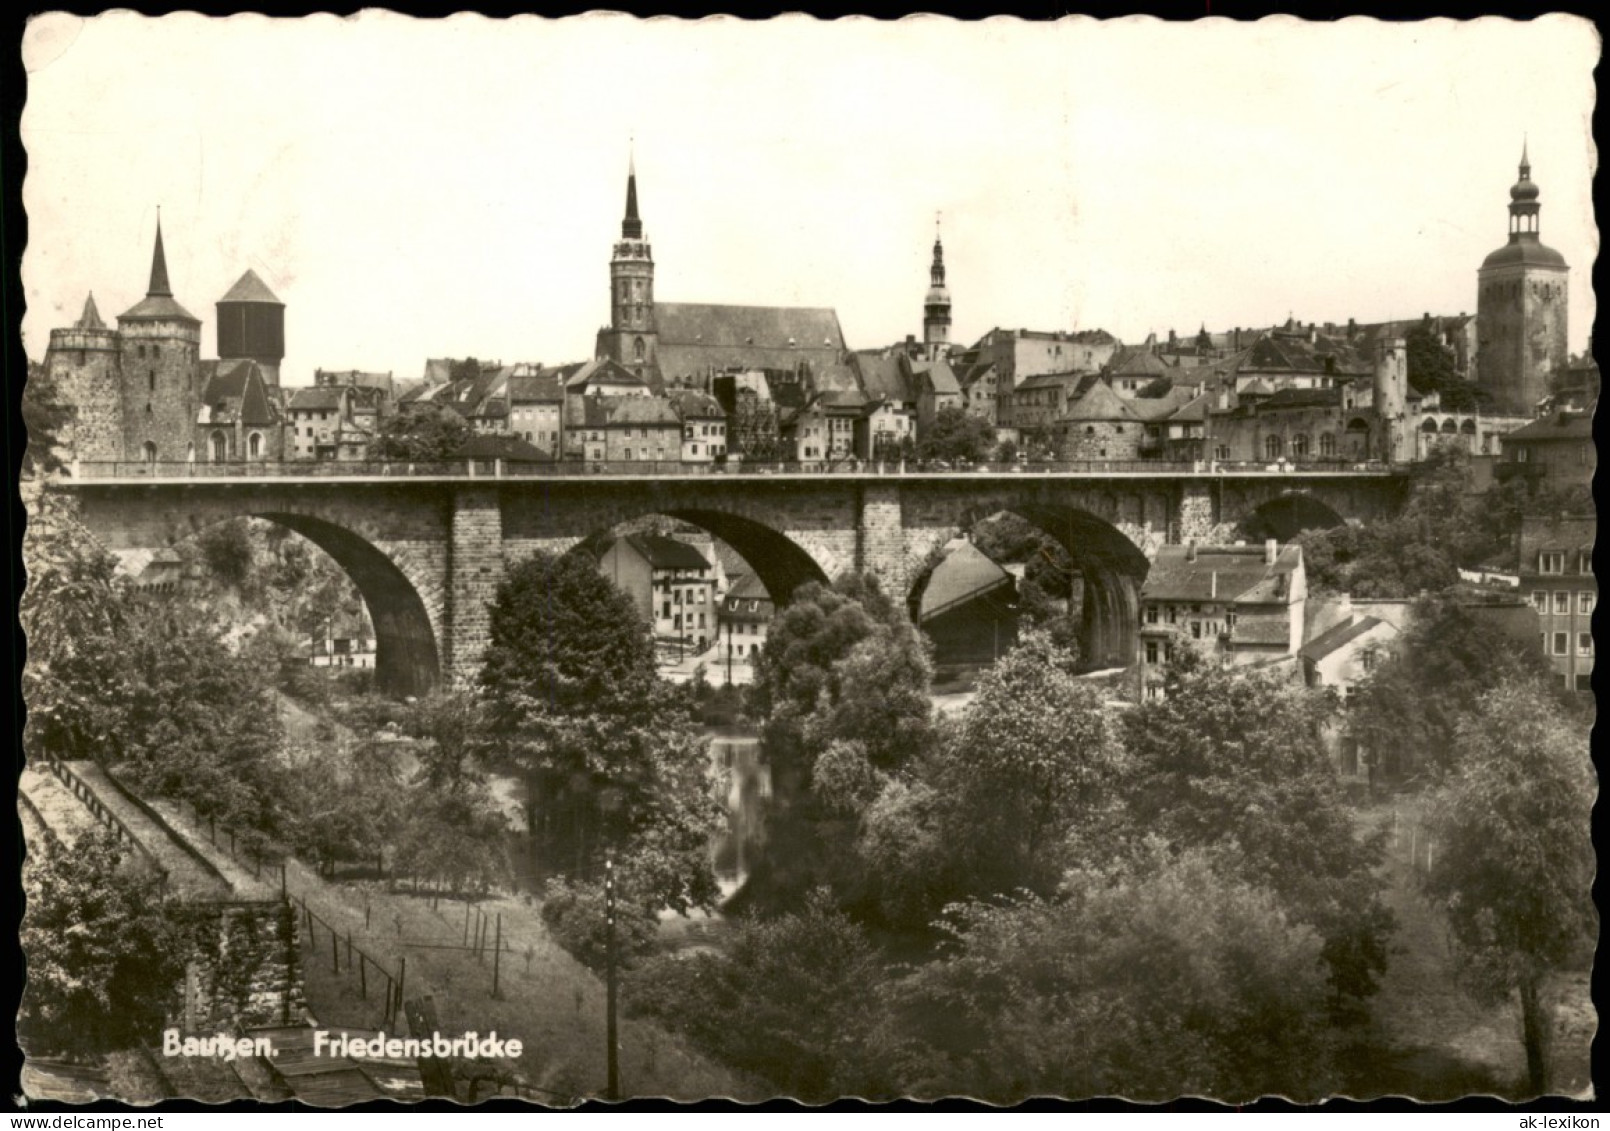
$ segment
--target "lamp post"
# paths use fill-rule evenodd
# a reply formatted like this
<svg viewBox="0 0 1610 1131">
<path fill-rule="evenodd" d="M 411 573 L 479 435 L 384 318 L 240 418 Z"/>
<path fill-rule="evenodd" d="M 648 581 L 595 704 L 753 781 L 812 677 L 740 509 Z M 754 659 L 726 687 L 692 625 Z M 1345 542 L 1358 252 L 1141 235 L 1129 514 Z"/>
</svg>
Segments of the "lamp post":
<svg viewBox="0 0 1610 1131">
<path fill-rule="evenodd" d="M 615 914 L 614 862 L 612 850 L 605 857 L 606 963 L 606 1027 L 607 1057 L 606 1098 L 612 1101 L 619 1100 L 619 1080 L 617 1014 L 617 966 Z"/>
</svg>

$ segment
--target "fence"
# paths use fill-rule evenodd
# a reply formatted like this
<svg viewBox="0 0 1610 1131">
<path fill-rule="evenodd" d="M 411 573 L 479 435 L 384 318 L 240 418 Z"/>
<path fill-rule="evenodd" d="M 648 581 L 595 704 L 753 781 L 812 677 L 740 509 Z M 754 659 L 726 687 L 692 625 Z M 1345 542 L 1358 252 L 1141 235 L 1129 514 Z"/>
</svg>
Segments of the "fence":
<svg viewBox="0 0 1610 1131">
<path fill-rule="evenodd" d="M 1377 461 L 1354 463 L 1327 461 L 1268 463 L 1254 461 L 1062 460 L 955 463 L 939 460 L 884 461 L 855 459 L 768 462 L 692 463 L 671 460 L 527 462 L 496 459 L 441 462 L 363 461 L 228 461 L 224 462 L 142 461 L 74 462 L 70 474 L 74 480 L 187 480 L 229 478 L 346 479 L 386 478 L 511 479 L 670 478 L 861 477 L 865 478 L 988 475 L 1174 476 L 1265 475 L 1389 476 L 1405 469 Z"/>
<path fill-rule="evenodd" d="M 1390 828 L 1390 844 L 1393 850 L 1401 855 L 1406 851 L 1409 865 L 1412 871 L 1430 871 L 1434 865 L 1439 848 L 1435 832 L 1421 818 L 1417 812 L 1402 813 L 1394 808 Z"/>
<path fill-rule="evenodd" d="M 41 765 L 50 770 L 97 819 L 115 833 L 120 841 L 127 842 L 157 874 L 163 894 L 167 893 L 169 886 L 169 872 L 149 847 L 140 842 L 122 820 L 102 803 L 94 790 L 63 762 L 54 758 L 46 757 L 41 759 Z"/>
<path fill-rule="evenodd" d="M 399 958 L 395 974 L 382 963 L 353 943 L 352 932 L 347 930 L 344 939 L 346 971 L 349 975 L 356 969 L 362 1000 L 368 1000 L 368 970 L 373 967 L 378 978 L 384 979 L 382 1010 L 386 1023 L 391 1024 L 402 1010 L 406 976 L 406 956 Z M 311 910 L 303 895 L 286 892 L 286 899 L 300 908 L 308 937 L 310 961 L 316 959 L 320 950 L 317 928 L 322 927 L 329 933 L 332 973 L 341 973 L 343 938 L 337 928 Z M 377 994 L 382 989 L 377 981 Z"/>
</svg>

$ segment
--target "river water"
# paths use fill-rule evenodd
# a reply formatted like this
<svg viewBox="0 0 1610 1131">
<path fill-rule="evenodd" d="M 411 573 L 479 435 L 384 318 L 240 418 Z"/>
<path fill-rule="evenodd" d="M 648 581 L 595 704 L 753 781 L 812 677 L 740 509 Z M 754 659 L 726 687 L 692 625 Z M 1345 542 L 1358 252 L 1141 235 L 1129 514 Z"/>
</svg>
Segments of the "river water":
<svg viewBox="0 0 1610 1131">
<path fill-rule="evenodd" d="M 714 868 L 724 896 L 730 896 L 742 885 L 764 845 L 766 817 L 772 794 L 770 767 L 761 759 L 759 739 L 751 733 L 735 730 L 719 730 L 711 733 L 710 752 L 713 767 L 719 777 L 724 775 L 728 815 L 727 828 L 717 837 L 713 848 Z"/>
</svg>

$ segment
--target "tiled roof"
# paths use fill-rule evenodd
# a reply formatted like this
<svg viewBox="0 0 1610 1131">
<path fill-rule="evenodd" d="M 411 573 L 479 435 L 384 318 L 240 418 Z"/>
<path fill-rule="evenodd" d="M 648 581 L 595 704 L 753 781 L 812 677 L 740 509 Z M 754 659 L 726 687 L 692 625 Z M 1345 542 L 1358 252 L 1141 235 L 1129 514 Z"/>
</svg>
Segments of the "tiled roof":
<svg viewBox="0 0 1610 1131">
<path fill-rule="evenodd" d="M 223 297 L 218 300 L 219 304 L 230 303 L 257 303 L 279 305 L 284 305 L 253 270 L 248 269 Z"/>
<path fill-rule="evenodd" d="M 949 363 L 943 360 L 929 362 L 925 361 L 911 362 L 912 372 L 927 382 L 928 387 L 934 395 L 960 395 L 961 388 Z"/>
<path fill-rule="evenodd" d="M 645 396 L 630 395 L 624 396 L 599 395 L 583 397 L 584 415 L 584 426 L 589 428 L 636 427 L 651 425 L 674 427 L 680 430 L 681 421 L 670 401 L 663 397 L 651 395 Z"/>
<path fill-rule="evenodd" d="M 1329 388 L 1304 389 L 1300 388 L 1287 388 L 1276 391 L 1259 405 L 1260 412 L 1272 409 L 1281 409 L 1317 407 L 1340 405 L 1342 398 L 1342 388 L 1333 386 Z"/>
<path fill-rule="evenodd" d="M 341 388 L 329 386 L 299 387 L 292 391 L 287 405 L 289 412 L 337 410 L 341 407 L 344 395 Z"/>
<path fill-rule="evenodd" d="M 903 403 L 917 400 L 909 384 L 906 371 L 899 357 L 879 354 L 857 353 L 853 358 L 862 386 L 868 398 L 874 401 Z"/>
<path fill-rule="evenodd" d="M 1534 571 L 1537 567 L 1537 555 L 1541 552 L 1591 552 L 1596 536 L 1596 518 L 1589 516 L 1560 516 L 1538 515 L 1523 517 L 1519 546 L 1520 564 L 1523 569 Z M 1567 568 L 1574 568 L 1574 563 L 1567 562 Z"/>
<path fill-rule="evenodd" d="M 1012 580 L 1011 575 L 969 541 L 961 544 L 947 554 L 931 573 L 921 596 L 919 616 L 924 617 L 960 602 L 999 588 Z"/>
<path fill-rule="evenodd" d="M 1131 399 L 1128 403 L 1130 410 L 1142 421 L 1155 421 L 1173 417 L 1177 410 L 1194 400 L 1187 388 L 1171 388 L 1166 395 L 1155 397 L 1138 397 Z"/>
<path fill-rule="evenodd" d="M 1167 374 L 1172 368 L 1154 353 L 1141 347 L 1134 347 L 1121 350 L 1112 358 L 1107 367 L 1107 371 L 1114 376 L 1138 376 Z"/>
<path fill-rule="evenodd" d="M 624 536 L 623 541 L 630 545 L 655 569 L 687 569 L 703 571 L 710 568 L 710 564 L 696 547 L 667 536 L 652 534 L 629 534 Z"/>
<path fill-rule="evenodd" d="M 676 389 L 668 391 L 666 395 L 682 419 L 725 419 L 726 414 L 719 402 L 713 396 L 696 390 Z"/>
<path fill-rule="evenodd" d="M 558 370 L 542 370 L 535 373 L 509 376 L 507 387 L 508 400 L 512 404 L 525 404 L 543 402 L 563 402 L 564 388 Z"/>
<path fill-rule="evenodd" d="M 1295 544 L 1280 547 L 1273 564 L 1265 564 L 1263 546 L 1233 547 L 1200 547 L 1195 550 L 1195 560 L 1189 560 L 1190 547 L 1166 544 L 1159 549 L 1142 589 L 1142 600 L 1158 600 L 1233 603 L 1283 602 L 1289 599 L 1291 588 L 1289 578 L 1301 563 L 1301 547 Z M 1286 576 L 1286 597 L 1277 594 L 1275 579 Z"/>
<path fill-rule="evenodd" d="M 192 315 L 171 296 L 161 295 L 149 295 L 133 307 L 118 316 L 120 321 L 154 320 L 174 320 L 200 324 L 200 320 Z"/>
<path fill-rule="evenodd" d="M 211 411 L 208 418 L 211 423 L 239 422 L 248 426 L 267 426 L 279 423 L 279 416 L 269 395 L 268 388 L 256 363 L 249 360 L 229 360 L 204 363 L 202 369 L 204 379 L 202 400 L 203 412 Z"/>
<path fill-rule="evenodd" d="M 1336 625 L 1311 641 L 1300 650 L 1300 654 L 1306 659 L 1317 662 L 1328 656 L 1377 627 L 1386 623 L 1372 616 L 1352 617 L 1349 622 Z"/>
<path fill-rule="evenodd" d="M 1593 441 L 1593 411 L 1579 413 L 1559 413 L 1538 419 L 1504 435 L 1502 439 L 1503 444 L 1560 441 Z"/>
<path fill-rule="evenodd" d="M 1125 399 L 1120 397 L 1104 382 L 1097 381 L 1079 398 L 1070 402 L 1058 419 L 1064 421 L 1135 421 L 1140 419 Z"/>
<path fill-rule="evenodd" d="M 802 362 L 808 363 L 815 379 L 831 383 L 845 368 L 842 356 L 845 346 L 836 312 L 829 308 L 773 307 L 678 303 L 656 303 L 654 315 L 659 338 L 655 356 L 662 375 L 670 379 L 735 368 L 793 370 Z"/>
<path fill-rule="evenodd" d="M 1243 614 L 1238 617 L 1232 636 L 1233 643 L 1237 645 L 1251 644 L 1288 646 L 1291 634 L 1289 615 L 1251 615 Z"/>
</svg>

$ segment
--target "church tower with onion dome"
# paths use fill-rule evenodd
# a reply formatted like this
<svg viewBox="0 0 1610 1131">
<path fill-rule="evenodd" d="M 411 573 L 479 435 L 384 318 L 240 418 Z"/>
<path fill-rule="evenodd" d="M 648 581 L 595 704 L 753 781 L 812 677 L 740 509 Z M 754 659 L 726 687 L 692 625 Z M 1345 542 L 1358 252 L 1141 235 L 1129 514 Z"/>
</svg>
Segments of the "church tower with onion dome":
<svg viewBox="0 0 1610 1131">
<path fill-rule="evenodd" d="M 927 360 L 937 360 L 943 357 L 949 349 L 951 321 L 951 297 L 947 286 L 942 244 L 938 230 L 933 248 L 933 258 L 930 270 L 930 286 L 924 299 L 924 352 Z"/>
<path fill-rule="evenodd" d="M 1510 190 L 1508 243 L 1487 256 L 1478 273 L 1476 382 L 1492 398 L 1486 410 L 1495 414 L 1531 415 L 1549 390 L 1550 375 L 1564 368 L 1568 359 L 1568 266 L 1561 254 L 1540 242 L 1540 189 L 1532 180 L 1529 159 L 1524 144 L 1517 183 Z"/>
</svg>

